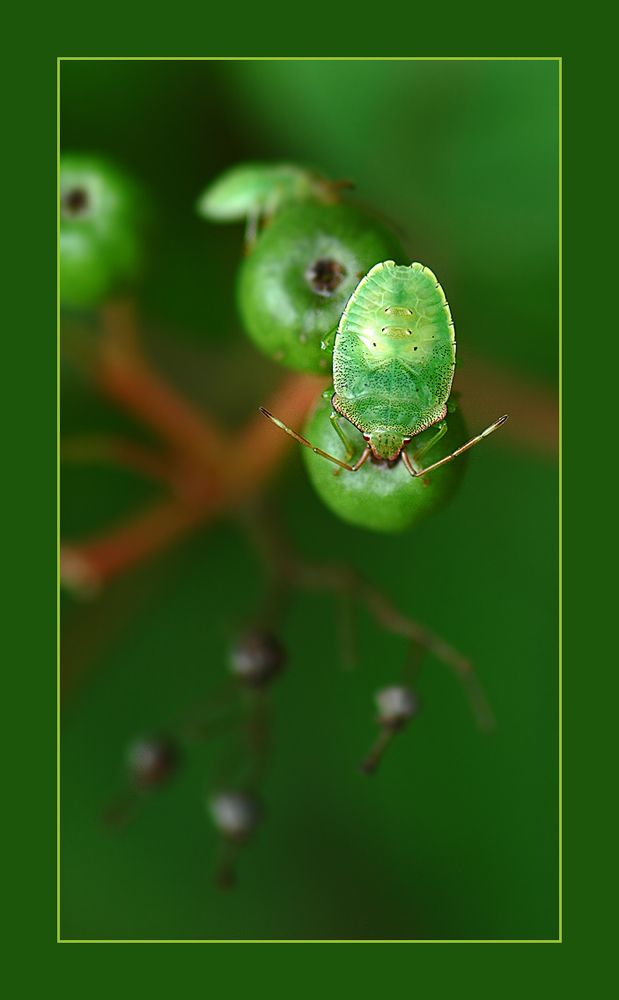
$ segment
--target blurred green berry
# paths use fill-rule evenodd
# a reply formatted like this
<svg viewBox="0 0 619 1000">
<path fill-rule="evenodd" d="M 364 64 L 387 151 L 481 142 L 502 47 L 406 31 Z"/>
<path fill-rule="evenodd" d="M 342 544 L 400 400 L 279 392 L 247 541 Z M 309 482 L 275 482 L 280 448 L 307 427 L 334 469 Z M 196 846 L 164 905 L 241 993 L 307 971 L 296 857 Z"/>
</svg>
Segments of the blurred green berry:
<svg viewBox="0 0 619 1000">
<path fill-rule="evenodd" d="M 131 287 L 140 275 L 143 266 L 145 209 L 144 196 L 132 180 L 110 163 L 92 156 L 63 155 L 60 160 L 59 175 L 59 257 L 60 299 L 63 306 L 82 308 L 96 306 Z"/>
<path fill-rule="evenodd" d="M 247 163 L 234 166 L 217 177 L 201 194 L 195 206 L 198 214 L 208 220 L 216 222 L 236 222 L 252 216 L 260 217 L 272 215 L 289 203 L 315 198 L 320 201 L 333 201 L 333 185 L 321 175 L 295 164 L 279 163 Z"/>
<path fill-rule="evenodd" d="M 246 332 L 261 351 L 286 367 L 301 371 L 320 374 L 331 372 L 331 351 L 320 348 L 324 339 L 337 325 L 347 302 L 360 280 L 374 264 L 387 259 L 408 264 L 407 255 L 394 234 L 369 214 L 346 205 L 321 205 L 311 201 L 284 208 L 258 239 L 253 251 L 241 264 L 237 289 L 238 307 Z"/>
<path fill-rule="evenodd" d="M 412 478 L 399 457 L 395 462 L 379 461 L 371 456 L 355 473 L 343 469 L 336 475 L 337 468 L 331 462 L 303 447 L 302 453 L 311 482 L 321 499 L 337 516 L 356 526 L 382 532 L 398 532 L 413 527 L 429 515 L 443 507 L 453 496 L 463 476 L 467 455 L 462 455 L 430 473 L 426 477 Z M 321 398 L 317 408 L 306 424 L 302 434 L 315 446 L 344 461 L 348 458 L 343 443 L 333 429 L 329 419 L 332 410 L 330 400 Z M 423 458 L 428 465 L 451 453 L 467 440 L 467 432 L 459 408 L 452 403 L 447 417 L 448 431 Z M 364 436 L 348 421 L 341 417 L 340 424 L 346 436 L 357 447 L 351 464 L 358 460 L 365 446 Z M 406 449 L 410 456 L 437 432 L 434 426 L 412 438 Z"/>
</svg>

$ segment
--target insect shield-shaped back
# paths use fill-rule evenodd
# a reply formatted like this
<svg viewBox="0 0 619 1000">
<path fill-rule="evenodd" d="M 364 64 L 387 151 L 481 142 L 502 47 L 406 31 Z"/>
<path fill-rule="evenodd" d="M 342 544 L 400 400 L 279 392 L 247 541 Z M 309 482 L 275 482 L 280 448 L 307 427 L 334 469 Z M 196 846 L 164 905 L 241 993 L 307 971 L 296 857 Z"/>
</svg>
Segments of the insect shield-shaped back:
<svg viewBox="0 0 619 1000">
<path fill-rule="evenodd" d="M 454 326 L 444 292 L 432 271 L 418 263 L 400 267 L 392 261 L 385 261 L 374 266 L 361 281 L 351 296 L 340 321 L 334 347 L 334 385 L 333 408 L 360 430 L 369 441 L 376 457 L 391 460 L 398 456 L 405 442 L 445 417 L 454 374 L 456 349 Z"/>
</svg>

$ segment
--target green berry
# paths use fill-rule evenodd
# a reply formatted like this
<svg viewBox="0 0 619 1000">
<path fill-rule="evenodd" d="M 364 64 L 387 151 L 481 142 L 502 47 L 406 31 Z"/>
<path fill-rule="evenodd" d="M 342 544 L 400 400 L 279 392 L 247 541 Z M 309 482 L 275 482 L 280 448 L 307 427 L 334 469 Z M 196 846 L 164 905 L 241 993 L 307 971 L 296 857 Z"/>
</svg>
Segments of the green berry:
<svg viewBox="0 0 619 1000">
<path fill-rule="evenodd" d="M 96 306 L 110 298 L 127 290 L 137 280 L 142 270 L 143 254 L 144 203 L 142 194 L 130 179 L 114 166 L 101 159 L 87 156 L 65 155 L 60 159 L 59 182 L 60 210 L 59 241 L 60 300 L 63 306 L 82 308 Z"/>
<path fill-rule="evenodd" d="M 452 498 L 463 475 L 467 456 L 463 455 L 429 473 L 427 477 L 412 478 L 400 458 L 393 462 L 379 461 L 371 457 L 354 473 L 343 469 L 336 475 L 337 470 L 333 464 L 305 447 L 302 451 L 310 479 L 320 498 L 337 516 L 356 526 L 382 532 L 396 532 L 411 528 L 442 507 Z M 332 427 L 329 418 L 332 410 L 330 400 L 321 398 L 318 407 L 308 421 L 302 433 L 315 446 L 344 461 L 348 458 L 343 443 Z M 467 432 L 459 408 L 452 403 L 447 417 L 448 431 L 424 457 L 427 466 L 448 455 L 467 440 Z M 356 448 L 351 464 L 358 460 L 365 446 L 361 433 L 349 422 L 342 418 L 340 422 L 346 436 Z M 405 448 L 411 456 L 436 432 L 436 428 L 432 427 L 417 435 Z"/>
<path fill-rule="evenodd" d="M 408 263 L 407 257 L 396 236 L 381 223 L 365 212 L 346 205 L 324 205 L 305 201 L 282 210 L 258 239 L 253 251 L 242 263 L 238 279 L 237 298 L 240 314 L 246 331 L 258 348 L 274 360 L 291 369 L 319 374 L 330 373 L 332 355 L 320 345 L 338 323 L 347 302 L 360 280 L 374 264 L 387 259 Z"/>
<path fill-rule="evenodd" d="M 284 163 L 244 163 L 231 168 L 216 178 L 201 194 L 195 207 L 199 215 L 212 222 L 236 222 L 255 215 L 259 217 L 270 216 L 289 203 L 312 198 L 319 200 L 333 200 L 330 182 L 319 174 L 297 165 Z"/>
</svg>

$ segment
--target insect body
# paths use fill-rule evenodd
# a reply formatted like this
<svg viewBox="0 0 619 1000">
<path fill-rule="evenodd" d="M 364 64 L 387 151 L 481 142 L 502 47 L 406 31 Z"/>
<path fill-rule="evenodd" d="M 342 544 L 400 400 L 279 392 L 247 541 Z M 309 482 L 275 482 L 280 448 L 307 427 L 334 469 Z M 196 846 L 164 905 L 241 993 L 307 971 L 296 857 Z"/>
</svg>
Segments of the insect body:
<svg viewBox="0 0 619 1000">
<path fill-rule="evenodd" d="M 289 429 L 263 409 L 263 413 L 304 445 L 343 468 L 354 472 L 373 454 L 376 459 L 394 462 L 400 455 L 411 477 L 421 476 L 456 457 L 496 429 L 507 419 L 506 415 L 452 453 L 423 469 L 421 459 L 446 433 L 447 402 L 450 394 L 455 366 L 456 347 L 454 326 L 444 293 L 434 274 L 420 263 L 403 266 L 387 261 L 375 265 L 360 282 L 348 302 L 336 331 L 333 358 L 334 392 L 332 396 L 331 424 L 346 446 L 349 460 L 344 462 L 323 451 Z M 362 433 L 367 446 L 354 466 L 349 464 L 354 451 L 339 424 L 338 415 L 343 416 Z M 418 433 L 436 425 L 436 433 L 419 449 L 411 454 L 404 448 Z"/>
<path fill-rule="evenodd" d="M 455 364 L 455 339 L 453 322 L 443 291 L 432 272 L 417 263 L 404 268 L 389 261 L 374 266 L 360 283 L 347 304 L 337 331 L 334 352 L 334 383 L 333 408 L 360 429 L 376 458 L 393 460 L 401 453 L 404 443 L 421 431 L 443 419 L 446 415 Z"/>
</svg>

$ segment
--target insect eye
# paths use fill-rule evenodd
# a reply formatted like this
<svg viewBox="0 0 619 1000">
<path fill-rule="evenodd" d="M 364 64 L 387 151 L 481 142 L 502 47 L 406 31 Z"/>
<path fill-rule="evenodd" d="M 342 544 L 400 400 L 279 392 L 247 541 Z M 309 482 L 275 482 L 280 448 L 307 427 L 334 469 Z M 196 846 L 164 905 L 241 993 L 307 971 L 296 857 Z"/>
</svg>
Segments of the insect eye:
<svg viewBox="0 0 619 1000">
<path fill-rule="evenodd" d="M 341 283 L 346 274 L 345 268 L 338 262 L 331 258 L 320 258 L 313 263 L 309 268 L 306 274 L 306 278 L 310 286 L 315 293 L 324 296 L 329 296 L 333 294 Z"/>
</svg>

